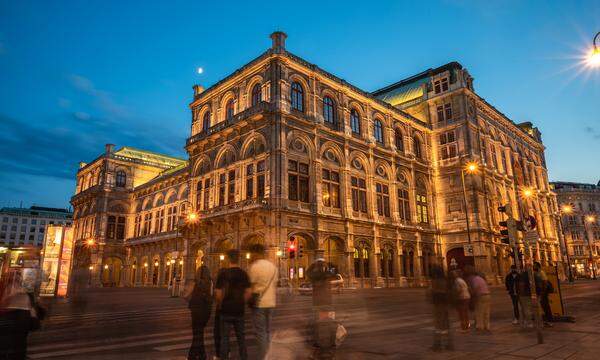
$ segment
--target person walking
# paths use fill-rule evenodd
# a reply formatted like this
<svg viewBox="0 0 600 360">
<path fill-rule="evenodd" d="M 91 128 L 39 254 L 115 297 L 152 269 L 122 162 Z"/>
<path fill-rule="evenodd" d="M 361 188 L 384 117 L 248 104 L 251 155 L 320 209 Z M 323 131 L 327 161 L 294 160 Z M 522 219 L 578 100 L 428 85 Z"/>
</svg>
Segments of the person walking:
<svg viewBox="0 0 600 360">
<path fill-rule="evenodd" d="M 466 332 L 470 329 L 469 312 L 469 304 L 471 297 L 468 286 L 466 282 L 462 277 L 462 271 L 458 269 L 451 272 L 451 275 L 453 279 L 453 290 L 455 307 L 460 321 L 461 327 L 461 332 Z"/>
<path fill-rule="evenodd" d="M 265 250 L 264 246 L 260 244 L 252 245 L 250 249 L 253 261 L 249 269 L 249 276 L 252 288 L 252 296 L 250 299 L 250 305 L 252 309 L 253 320 L 258 347 L 257 359 L 262 360 L 267 356 L 271 340 L 271 324 L 273 315 L 273 311 L 276 305 L 276 288 L 278 276 L 278 271 L 275 265 L 269 261 L 265 259 Z"/>
<path fill-rule="evenodd" d="M 552 327 L 551 321 L 552 323 L 554 320 L 552 312 L 550 305 L 549 296 L 550 293 L 554 292 L 554 289 L 552 285 L 548 280 L 546 273 L 542 269 L 540 262 L 534 262 L 534 271 L 536 275 L 536 281 L 540 281 L 540 305 L 544 313 L 543 316 L 544 326 L 548 327 Z"/>
<path fill-rule="evenodd" d="M 212 280 L 210 275 L 210 271 L 207 266 L 201 265 L 197 270 L 195 276 L 194 285 L 189 298 L 188 306 L 191 312 L 193 336 L 191 346 L 188 353 L 188 360 L 203 360 L 207 359 L 204 342 L 204 330 L 210 318 L 212 303 Z"/>
<path fill-rule="evenodd" d="M 450 330 L 450 326 L 448 309 L 448 305 L 450 298 L 450 294 L 451 284 L 445 275 L 442 267 L 438 265 L 432 266 L 431 275 L 431 285 L 429 291 L 429 298 L 433 305 L 434 329 L 434 338 L 432 348 L 433 351 L 442 351 L 444 348 L 448 350 L 453 350 L 454 348 Z"/>
<path fill-rule="evenodd" d="M 312 329 L 313 343 L 313 353 L 311 358 L 318 359 L 335 359 L 335 344 L 337 324 L 333 305 L 331 289 L 331 280 L 335 277 L 328 264 L 323 258 L 317 258 L 308 268 L 306 272 L 307 277 L 312 286 L 312 301 L 313 321 L 311 325 Z"/>
<path fill-rule="evenodd" d="M 239 356 L 241 360 L 247 360 L 247 350 L 245 340 L 245 325 L 244 320 L 245 306 L 251 295 L 251 286 L 249 278 L 246 272 L 238 266 L 240 254 L 238 250 L 232 249 L 227 252 L 227 258 L 229 263 L 229 267 L 220 272 L 215 287 L 215 297 L 220 310 L 220 331 L 221 341 L 219 354 L 221 359 L 228 359 L 230 343 L 229 338 L 230 329 L 232 326 L 235 332 L 238 346 Z"/>
<path fill-rule="evenodd" d="M 5 278 L 0 285 L 0 359 L 22 360 L 26 359 L 27 347 L 27 339 L 29 332 L 39 327 L 39 319 L 35 307 L 33 294 L 28 294 L 22 285 L 22 278 L 20 272 L 6 273 Z"/>
<path fill-rule="evenodd" d="M 485 278 L 481 275 L 475 272 L 473 266 L 467 266 L 465 269 L 471 290 L 471 295 L 474 300 L 475 308 L 475 315 L 476 329 L 483 334 L 488 334 L 490 331 L 490 291 Z"/>
<path fill-rule="evenodd" d="M 511 299 L 513 307 L 513 325 L 519 324 L 520 315 L 519 312 L 519 304 L 518 285 L 520 276 L 515 265 L 512 265 L 510 269 L 512 270 L 506 275 L 505 280 L 505 286 L 508 293 Z"/>
</svg>

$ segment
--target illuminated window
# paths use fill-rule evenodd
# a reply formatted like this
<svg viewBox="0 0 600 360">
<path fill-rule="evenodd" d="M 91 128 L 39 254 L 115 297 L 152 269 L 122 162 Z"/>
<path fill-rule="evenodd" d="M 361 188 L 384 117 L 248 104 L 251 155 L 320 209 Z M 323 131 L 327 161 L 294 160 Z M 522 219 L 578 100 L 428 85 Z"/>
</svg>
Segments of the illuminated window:
<svg viewBox="0 0 600 360">
<path fill-rule="evenodd" d="M 382 122 L 379 120 L 375 120 L 374 125 L 374 136 L 376 141 L 381 144 L 384 144 L 383 127 Z"/>
<path fill-rule="evenodd" d="M 353 109 L 352 109 L 350 113 L 350 122 L 351 130 L 353 134 L 360 135 L 361 131 L 360 122 L 360 116 L 357 110 Z"/>
<path fill-rule="evenodd" d="M 336 123 L 335 105 L 333 100 L 329 97 L 327 96 L 323 98 L 323 115 L 325 123 L 331 125 L 335 125 Z"/>
<path fill-rule="evenodd" d="M 251 96 L 251 105 L 254 106 L 258 105 L 261 101 L 261 85 L 259 84 L 255 84 L 252 89 Z"/>
<path fill-rule="evenodd" d="M 300 83 L 296 82 L 293 82 L 291 86 L 291 95 L 290 93 L 291 101 L 291 105 L 292 109 L 303 112 L 303 106 L 304 96 L 303 88 Z"/>
<path fill-rule="evenodd" d="M 425 223 L 425 224 L 429 223 L 428 210 L 428 206 L 427 197 L 425 193 L 424 193 L 422 189 L 416 196 L 416 200 L 417 222 L 420 223 Z"/>
<path fill-rule="evenodd" d="M 339 173 L 334 171 L 323 169 L 322 172 L 322 193 L 323 205 L 327 207 L 340 208 L 340 200 L 339 196 L 340 192 Z"/>
</svg>

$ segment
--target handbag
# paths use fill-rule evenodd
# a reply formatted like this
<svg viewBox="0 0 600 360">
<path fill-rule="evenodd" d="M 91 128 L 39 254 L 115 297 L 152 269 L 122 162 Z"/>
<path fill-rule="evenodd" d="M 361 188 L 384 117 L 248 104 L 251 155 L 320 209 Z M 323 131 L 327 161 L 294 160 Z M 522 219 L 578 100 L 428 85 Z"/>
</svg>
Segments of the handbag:
<svg viewBox="0 0 600 360">
<path fill-rule="evenodd" d="M 347 336 L 347 331 L 343 325 L 341 324 L 339 324 L 337 325 L 335 342 L 336 347 L 339 347 L 343 342 Z"/>
<path fill-rule="evenodd" d="M 273 281 L 277 274 L 277 271 L 274 271 L 274 273 L 272 277 L 265 288 L 262 293 L 255 293 L 253 292 L 248 300 L 248 306 L 251 308 L 256 308 L 260 299 L 268 289 L 271 285 Z"/>
</svg>

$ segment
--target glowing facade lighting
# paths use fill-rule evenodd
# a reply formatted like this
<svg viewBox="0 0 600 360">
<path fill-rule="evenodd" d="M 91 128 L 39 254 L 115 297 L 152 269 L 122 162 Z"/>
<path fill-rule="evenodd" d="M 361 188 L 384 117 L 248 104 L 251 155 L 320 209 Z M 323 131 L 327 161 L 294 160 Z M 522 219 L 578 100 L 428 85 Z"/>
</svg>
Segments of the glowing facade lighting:
<svg viewBox="0 0 600 360">
<path fill-rule="evenodd" d="M 475 162 L 468 162 L 465 167 L 466 172 L 470 174 L 476 173 L 479 169 L 479 165 Z"/>
<path fill-rule="evenodd" d="M 93 270 L 93 266 L 89 266 L 89 270 Z"/>
<path fill-rule="evenodd" d="M 249 260 L 251 256 L 252 255 L 248 252 L 247 254 L 246 252 L 246 259 L 248 259 Z"/>
<path fill-rule="evenodd" d="M 86 240 L 86 244 L 89 246 L 93 246 L 95 243 L 94 239 L 92 238 L 90 238 Z"/>
<path fill-rule="evenodd" d="M 195 222 L 198 218 L 198 214 L 194 212 L 190 212 L 187 216 L 187 220 L 190 222 Z"/>
<path fill-rule="evenodd" d="M 148 267 L 148 263 L 146 261 L 144 264 L 144 267 Z"/>
<path fill-rule="evenodd" d="M 534 193 L 533 189 L 529 188 L 526 188 L 522 190 L 522 196 L 526 198 L 529 198 L 534 195 Z"/>
<path fill-rule="evenodd" d="M 219 256 L 220 261 L 223 261 L 225 258 L 226 257 L 222 254 L 220 255 Z"/>
<path fill-rule="evenodd" d="M 283 254 L 281 250 L 277 250 L 276 256 L 277 255 L 279 257 L 281 257 Z"/>
<path fill-rule="evenodd" d="M 592 223 L 596 221 L 596 217 L 592 215 L 587 215 L 589 216 L 586 216 L 585 220 L 587 221 L 585 222 Z"/>
<path fill-rule="evenodd" d="M 183 265 L 183 260 L 180 260 L 179 263 L 179 265 Z"/>
<path fill-rule="evenodd" d="M 110 267 L 107 265 L 108 264 L 104 265 L 104 269 L 108 269 Z"/>
<path fill-rule="evenodd" d="M 561 209 L 563 213 L 567 214 L 571 214 L 573 211 L 573 207 L 571 205 L 567 204 L 564 204 Z"/>
<path fill-rule="evenodd" d="M 158 267 L 159 264 L 158 261 L 155 261 L 154 264 L 155 267 Z"/>
</svg>

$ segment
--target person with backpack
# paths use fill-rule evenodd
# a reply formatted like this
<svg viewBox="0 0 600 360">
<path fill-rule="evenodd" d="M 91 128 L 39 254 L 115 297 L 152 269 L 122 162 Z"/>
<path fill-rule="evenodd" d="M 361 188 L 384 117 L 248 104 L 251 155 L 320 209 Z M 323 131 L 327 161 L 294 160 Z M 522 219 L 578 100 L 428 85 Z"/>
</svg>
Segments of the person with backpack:
<svg viewBox="0 0 600 360">
<path fill-rule="evenodd" d="M 265 249 L 263 245 L 259 244 L 251 245 L 250 251 L 253 258 L 253 261 L 249 269 L 249 275 L 252 286 L 252 295 L 249 304 L 252 309 L 253 320 L 258 346 L 258 350 L 257 359 L 261 360 L 265 358 L 269 349 L 271 338 L 271 323 L 273 315 L 273 311 L 276 305 L 276 288 L 278 277 L 278 271 L 275 265 L 269 261 L 265 259 Z"/>
<path fill-rule="evenodd" d="M 215 285 L 215 297 L 220 313 L 220 327 L 221 341 L 219 358 L 224 359 L 228 358 L 230 344 L 229 339 L 230 328 L 233 327 L 236 335 L 240 359 L 247 360 L 247 350 L 245 340 L 245 326 L 244 317 L 246 304 L 251 296 L 251 287 L 250 280 L 246 272 L 239 267 L 240 251 L 233 249 L 227 252 L 227 258 L 230 266 L 220 272 Z"/>
<path fill-rule="evenodd" d="M 210 275 L 210 271 L 207 266 L 201 265 L 196 271 L 193 288 L 188 296 L 188 307 L 191 313 L 193 334 L 192 343 L 188 353 L 188 360 L 205 360 L 207 357 L 204 342 L 204 330 L 209 320 L 212 306 L 212 280 Z"/>
</svg>

